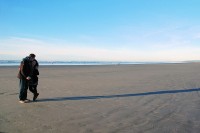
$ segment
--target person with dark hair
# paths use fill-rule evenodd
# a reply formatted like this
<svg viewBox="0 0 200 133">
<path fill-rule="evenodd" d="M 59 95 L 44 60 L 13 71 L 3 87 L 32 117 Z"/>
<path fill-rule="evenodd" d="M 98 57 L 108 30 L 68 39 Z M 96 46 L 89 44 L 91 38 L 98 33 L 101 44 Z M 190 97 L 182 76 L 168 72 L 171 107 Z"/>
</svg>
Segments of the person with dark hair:
<svg viewBox="0 0 200 133">
<path fill-rule="evenodd" d="M 20 89 L 19 96 L 20 103 L 25 103 L 30 101 L 28 100 L 27 97 L 28 84 L 31 79 L 31 63 L 35 57 L 35 55 L 34 54 L 30 54 L 30 55 L 22 59 L 21 64 L 20 62 L 18 77 L 20 79 L 19 86 Z"/>
<path fill-rule="evenodd" d="M 33 100 L 34 102 L 37 98 L 39 94 L 37 91 L 38 80 L 39 70 L 38 71 L 39 64 L 37 60 L 35 59 L 35 55 L 33 54 L 34 55 L 29 55 L 33 57 L 33 59 L 31 63 L 31 80 L 29 80 L 29 89 L 33 94 Z"/>
</svg>

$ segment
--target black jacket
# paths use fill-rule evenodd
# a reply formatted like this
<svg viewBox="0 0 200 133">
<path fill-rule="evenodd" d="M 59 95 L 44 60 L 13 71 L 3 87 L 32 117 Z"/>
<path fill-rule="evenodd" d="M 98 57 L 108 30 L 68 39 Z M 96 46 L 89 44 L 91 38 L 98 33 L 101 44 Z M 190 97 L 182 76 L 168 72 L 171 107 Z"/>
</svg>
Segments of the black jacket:
<svg viewBox="0 0 200 133">
<path fill-rule="evenodd" d="M 20 64 L 19 69 L 18 78 L 21 79 L 25 79 L 29 76 L 31 75 L 31 69 L 30 58 L 29 57 L 25 57 L 25 59 L 24 57 Z"/>
<path fill-rule="evenodd" d="M 31 63 L 32 66 L 30 67 L 32 68 L 31 71 L 31 80 L 29 81 L 29 85 L 37 85 L 38 84 L 38 80 L 39 70 L 38 72 L 39 62 L 38 64 L 37 60 L 34 59 Z"/>
</svg>

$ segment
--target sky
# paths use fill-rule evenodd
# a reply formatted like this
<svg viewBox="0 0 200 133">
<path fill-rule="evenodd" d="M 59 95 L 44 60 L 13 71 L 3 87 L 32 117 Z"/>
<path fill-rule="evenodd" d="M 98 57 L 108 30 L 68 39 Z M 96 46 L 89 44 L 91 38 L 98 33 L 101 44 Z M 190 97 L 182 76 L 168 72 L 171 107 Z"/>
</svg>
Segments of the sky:
<svg viewBox="0 0 200 133">
<path fill-rule="evenodd" d="M 0 0 L 0 60 L 20 60 L 31 53 L 35 53 L 38 60 L 61 61 L 177 61 L 200 60 L 200 1 L 198 0 Z"/>
</svg>

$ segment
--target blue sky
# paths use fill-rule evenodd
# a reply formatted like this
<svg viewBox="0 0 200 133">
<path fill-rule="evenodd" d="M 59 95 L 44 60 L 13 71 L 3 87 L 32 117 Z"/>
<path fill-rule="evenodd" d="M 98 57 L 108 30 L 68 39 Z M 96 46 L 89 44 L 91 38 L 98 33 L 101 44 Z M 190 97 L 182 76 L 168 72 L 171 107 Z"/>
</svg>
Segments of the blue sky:
<svg viewBox="0 0 200 133">
<path fill-rule="evenodd" d="M 62 60 L 67 61 L 72 60 L 83 61 L 89 61 L 93 60 L 102 61 L 174 61 L 199 60 L 200 54 L 200 7 L 199 9 L 200 1 L 196 0 L 0 0 L 0 60 L 18 60 L 31 53 L 35 53 L 39 60 Z"/>
</svg>

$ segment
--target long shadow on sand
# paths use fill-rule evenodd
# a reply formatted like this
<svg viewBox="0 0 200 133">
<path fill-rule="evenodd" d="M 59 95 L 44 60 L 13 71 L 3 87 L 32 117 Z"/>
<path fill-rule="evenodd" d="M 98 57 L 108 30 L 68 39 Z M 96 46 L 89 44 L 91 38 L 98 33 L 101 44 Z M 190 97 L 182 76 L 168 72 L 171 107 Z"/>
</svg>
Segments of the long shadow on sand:
<svg viewBox="0 0 200 133">
<path fill-rule="evenodd" d="M 140 96 L 154 95 L 167 94 L 182 93 L 195 92 L 196 90 L 196 92 L 200 91 L 200 88 L 194 88 L 192 89 L 175 90 L 165 90 L 161 91 L 149 92 L 140 93 L 126 94 L 111 95 L 99 96 L 84 96 L 68 97 L 62 97 L 48 98 L 38 99 L 37 102 L 41 102 L 56 101 L 74 100 L 83 100 L 98 99 L 113 98 L 129 97 Z"/>
</svg>

